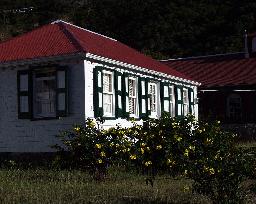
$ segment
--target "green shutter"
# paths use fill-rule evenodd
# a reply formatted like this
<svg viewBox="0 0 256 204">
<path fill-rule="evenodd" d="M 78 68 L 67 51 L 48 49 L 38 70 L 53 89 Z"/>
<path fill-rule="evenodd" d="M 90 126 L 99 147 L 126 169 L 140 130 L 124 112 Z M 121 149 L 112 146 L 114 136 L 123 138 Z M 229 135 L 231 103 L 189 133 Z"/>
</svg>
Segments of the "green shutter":
<svg viewBox="0 0 256 204">
<path fill-rule="evenodd" d="M 188 89 L 189 101 L 189 112 L 192 114 L 194 114 L 194 92 L 192 88 L 190 88 Z"/>
<path fill-rule="evenodd" d="M 128 83 L 129 75 L 128 73 L 124 73 L 122 79 L 122 100 L 123 114 L 124 118 L 129 118 L 129 87 Z"/>
<path fill-rule="evenodd" d="M 175 90 L 175 113 L 177 117 L 179 117 L 183 116 L 183 88 L 184 87 L 175 85 L 174 92 Z"/>
<path fill-rule="evenodd" d="M 94 89 L 93 93 L 94 109 L 94 116 L 97 117 L 102 117 L 103 115 L 103 94 L 103 83 L 102 68 L 100 67 L 95 67 L 93 71 L 93 89 Z"/>
<path fill-rule="evenodd" d="M 146 81 L 146 93 L 147 105 L 146 103 L 147 109 L 147 117 L 151 115 L 150 99 L 149 89 L 148 84 L 149 86 L 149 81 L 150 81 L 147 77 L 145 83 Z"/>
<path fill-rule="evenodd" d="M 142 77 L 139 77 L 138 84 L 138 92 L 139 108 L 139 116 L 141 119 L 145 119 L 147 116 L 147 106 L 148 108 L 147 102 L 148 104 L 147 97 L 147 88 L 146 79 Z"/>
<path fill-rule="evenodd" d="M 115 96 L 115 116 L 116 118 L 123 117 L 123 112 L 122 95 L 122 73 L 121 73 L 117 71 L 115 71 L 114 74 L 114 80 Z"/>
<path fill-rule="evenodd" d="M 68 112 L 68 90 L 67 71 L 67 67 L 63 66 L 59 66 L 56 71 L 56 111 L 57 117 L 63 117 L 67 116 Z"/>
<path fill-rule="evenodd" d="M 18 108 L 18 118 L 21 119 L 32 119 L 33 115 L 33 94 L 32 96 L 33 90 L 33 86 L 32 71 L 30 70 L 23 70 L 17 72 L 17 88 Z"/>
<path fill-rule="evenodd" d="M 160 85 L 160 91 L 161 107 L 161 112 L 168 112 L 169 114 L 170 110 L 170 102 L 169 87 L 169 83 L 165 82 L 161 82 Z"/>
</svg>

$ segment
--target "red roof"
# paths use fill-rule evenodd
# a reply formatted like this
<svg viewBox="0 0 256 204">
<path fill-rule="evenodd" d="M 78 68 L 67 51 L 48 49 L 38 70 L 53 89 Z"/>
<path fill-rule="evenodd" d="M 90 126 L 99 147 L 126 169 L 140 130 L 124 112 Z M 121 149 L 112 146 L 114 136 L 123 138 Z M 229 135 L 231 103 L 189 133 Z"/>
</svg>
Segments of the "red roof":
<svg viewBox="0 0 256 204">
<path fill-rule="evenodd" d="M 130 64 L 149 69 L 184 79 L 190 79 L 183 74 L 151 58 L 146 56 L 131 48 L 113 39 L 107 37 L 87 30 L 62 21 L 56 21 L 55 23 L 49 24 L 36 29 L 30 32 L 14 38 L 0 44 L 0 63 L 3 63 L 12 61 L 27 60 L 35 58 L 58 56 L 77 53 L 88 53 Z"/>
<path fill-rule="evenodd" d="M 202 87 L 214 87 L 233 86 L 237 86 L 256 85 L 256 57 L 246 58 L 244 53 L 234 53 L 232 54 L 228 54 L 220 55 L 189 58 L 170 60 L 163 61 L 163 63 L 181 72 L 195 80 L 202 83 Z"/>
</svg>

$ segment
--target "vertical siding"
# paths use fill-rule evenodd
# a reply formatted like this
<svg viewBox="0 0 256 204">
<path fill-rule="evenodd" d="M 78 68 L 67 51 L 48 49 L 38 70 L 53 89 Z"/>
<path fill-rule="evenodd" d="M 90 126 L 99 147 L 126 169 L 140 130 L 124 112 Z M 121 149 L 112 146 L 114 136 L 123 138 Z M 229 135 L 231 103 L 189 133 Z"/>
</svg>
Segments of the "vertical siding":
<svg viewBox="0 0 256 204">
<path fill-rule="evenodd" d="M 49 152 L 54 151 L 50 146 L 57 143 L 58 141 L 55 136 L 62 130 L 70 129 L 74 123 L 84 123 L 85 106 L 84 95 L 84 66 L 83 62 L 76 64 L 68 64 L 69 68 L 68 72 L 69 90 L 69 113 L 68 117 L 60 118 L 60 119 L 32 121 L 25 119 L 18 119 L 17 90 L 17 70 L 27 69 L 25 67 L 0 69 L 0 152 Z"/>
</svg>

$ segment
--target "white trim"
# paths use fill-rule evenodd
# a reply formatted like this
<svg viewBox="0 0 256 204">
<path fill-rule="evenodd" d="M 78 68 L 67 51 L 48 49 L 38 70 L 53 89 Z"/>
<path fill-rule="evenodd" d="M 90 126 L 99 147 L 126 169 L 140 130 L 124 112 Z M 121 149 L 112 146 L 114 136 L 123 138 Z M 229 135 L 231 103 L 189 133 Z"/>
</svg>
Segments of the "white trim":
<svg viewBox="0 0 256 204">
<path fill-rule="evenodd" d="M 89 30 L 75 25 L 62 20 L 57 20 L 55 21 L 54 21 L 50 24 L 53 24 L 64 23 L 72 26 L 85 31 L 98 35 L 102 37 L 107 38 L 114 41 L 118 41 L 114 39 L 104 35 L 100 34 L 96 32 L 92 31 Z"/>
<path fill-rule="evenodd" d="M 174 80 L 181 81 L 185 83 L 189 83 L 200 87 L 201 83 L 190 80 L 177 77 L 160 72 L 141 67 L 127 63 L 111 59 L 104 57 L 99 56 L 91 53 L 87 53 L 86 56 L 87 57 L 90 59 L 98 60 L 104 62 L 113 64 L 125 67 L 136 70 L 136 71 L 140 71 L 145 72 L 147 73 L 156 75 L 162 77 Z"/>
<path fill-rule="evenodd" d="M 208 89 L 210 90 L 201 90 L 199 91 L 206 92 L 216 92 L 220 90 L 212 90 Z"/>
<path fill-rule="evenodd" d="M 256 90 L 241 90 L 237 89 L 239 90 L 232 90 L 235 92 L 255 92 Z"/>
<path fill-rule="evenodd" d="M 185 60 L 201 59 L 212 57 L 228 56 L 231 55 L 243 54 L 246 52 L 235 52 L 237 53 L 233 53 L 217 54 L 213 55 L 197 56 L 192 57 L 178 58 L 171 58 L 163 60 L 159 60 L 159 61 L 164 62 L 172 61 Z"/>
</svg>

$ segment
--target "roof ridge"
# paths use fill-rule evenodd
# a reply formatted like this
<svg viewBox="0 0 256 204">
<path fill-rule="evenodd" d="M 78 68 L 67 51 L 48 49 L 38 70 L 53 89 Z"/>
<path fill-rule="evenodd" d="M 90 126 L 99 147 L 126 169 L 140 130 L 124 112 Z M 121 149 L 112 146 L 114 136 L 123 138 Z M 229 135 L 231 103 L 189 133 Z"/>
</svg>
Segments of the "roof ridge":
<svg viewBox="0 0 256 204">
<path fill-rule="evenodd" d="M 207 55 L 190 57 L 180 58 L 172 58 L 163 60 L 159 60 L 159 61 L 164 62 L 171 61 L 186 60 L 195 59 L 199 59 L 213 57 L 217 57 L 230 55 L 245 54 L 245 52 L 238 52 L 234 53 L 227 53 L 221 54 Z"/>
<path fill-rule="evenodd" d="M 116 39 L 112 38 L 96 32 L 90 30 L 77 26 L 73 24 L 59 19 L 59 20 L 54 21 L 50 24 L 56 24 L 63 23 L 74 27 L 88 32 L 95 34 L 108 39 L 115 41 L 117 41 Z"/>
<path fill-rule="evenodd" d="M 56 25 L 58 25 L 60 29 L 64 34 L 71 42 L 77 50 L 81 52 L 85 52 L 86 54 L 86 50 L 83 47 L 79 42 L 75 36 L 66 28 L 63 22 L 60 22 Z"/>
</svg>

